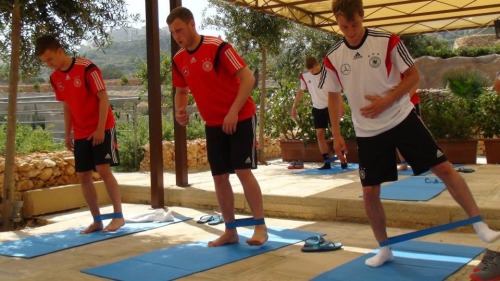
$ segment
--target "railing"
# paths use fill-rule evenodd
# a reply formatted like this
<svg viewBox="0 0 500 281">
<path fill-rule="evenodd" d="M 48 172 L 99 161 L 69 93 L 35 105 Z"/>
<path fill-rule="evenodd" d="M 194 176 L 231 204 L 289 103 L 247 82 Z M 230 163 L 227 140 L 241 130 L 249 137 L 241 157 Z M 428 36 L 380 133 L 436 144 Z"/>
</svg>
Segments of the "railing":
<svg viewBox="0 0 500 281">
<path fill-rule="evenodd" d="M 65 137 L 64 126 L 64 121 L 63 104 L 55 100 L 55 95 L 40 95 L 42 96 L 24 97 L 17 98 L 17 112 L 16 110 L 17 123 L 22 124 L 29 124 L 34 128 L 38 126 L 48 131 L 52 134 L 54 141 L 59 142 L 63 142 Z M 139 102 L 139 97 L 135 96 L 110 96 L 109 100 L 115 114 L 115 119 L 116 123 L 125 122 L 132 122 L 133 126 L 134 142 L 134 153 L 137 154 L 138 144 L 137 137 L 137 121 L 138 115 L 137 106 Z M 8 112 L 8 98 L 0 98 L 0 124 L 6 124 Z M 116 113 L 119 113 L 120 118 L 118 118 Z M 122 118 L 122 114 L 127 117 Z M 137 155 L 133 156 L 137 159 Z"/>
</svg>

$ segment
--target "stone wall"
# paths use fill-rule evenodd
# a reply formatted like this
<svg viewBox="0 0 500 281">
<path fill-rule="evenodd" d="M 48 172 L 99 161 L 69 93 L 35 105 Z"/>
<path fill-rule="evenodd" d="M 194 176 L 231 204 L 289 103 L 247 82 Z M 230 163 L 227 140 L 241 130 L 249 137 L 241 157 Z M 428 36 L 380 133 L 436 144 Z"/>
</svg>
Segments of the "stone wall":
<svg viewBox="0 0 500 281">
<path fill-rule="evenodd" d="M 51 187 L 78 183 L 78 179 L 75 170 L 73 153 L 69 151 L 62 151 L 60 152 L 39 152 L 26 155 L 19 155 L 15 157 L 14 178 L 14 190 L 12 196 L 12 201 L 22 201 L 23 196 L 22 193 L 26 191 Z M 5 157 L 0 157 L 0 194 L 3 194 L 4 181 L 5 161 Z M 94 173 L 94 179 L 99 179 L 98 173 Z M 0 208 L 1 213 L 2 207 Z"/>
<path fill-rule="evenodd" d="M 500 71 L 500 55 L 493 54 L 491 55 L 476 57 L 454 57 L 446 59 L 425 56 L 415 59 L 415 64 L 419 70 L 421 77 L 419 87 L 421 89 L 433 89 L 442 88 L 443 86 L 441 81 L 443 73 L 451 69 L 458 68 L 474 69 L 484 73 L 489 77 L 492 85 L 497 71 Z"/>
<path fill-rule="evenodd" d="M 206 144 L 205 139 L 199 139 L 195 140 L 187 141 L 187 154 L 188 168 L 191 170 L 205 170 L 209 168 L 206 151 Z M 164 171 L 169 171 L 174 170 L 175 167 L 174 158 L 175 160 L 174 141 L 163 141 L 163 167 Z M 264 152 L 267 158 L 275 158 L 281 156 L 281 151 L 278 139 L 265 138 L 264 148 Z M 150 171 L 150 147 L 148 143 L 144 147 L 144 158 L 140 164 L 140 171 Z"/>
<path fill-rule="evenodd" d="M 456 39 L 453 46 L 453 49 L 457 49 L 461 47 L 494 47 L 496 43 L 497 44 L 500 44 L 498 39 L 497 41 L 496 36 L 495 34 L 478 34 L 480 35 L 475 35 L 467 36 L 459 38 Z"/>
</svg>

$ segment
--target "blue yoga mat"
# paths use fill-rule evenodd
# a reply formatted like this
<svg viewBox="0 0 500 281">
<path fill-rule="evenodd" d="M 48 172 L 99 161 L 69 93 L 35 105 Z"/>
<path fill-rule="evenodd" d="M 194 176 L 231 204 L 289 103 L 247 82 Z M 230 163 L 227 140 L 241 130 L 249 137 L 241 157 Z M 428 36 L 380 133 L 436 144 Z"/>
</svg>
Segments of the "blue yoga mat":
<svg viewBox="0 0 500 281">
<path fill-rule="evenodd" d="M 359 169 L 359 165 L 356 163 L 348 163 L 348 167 L 345 169 L 340 168 L 340 163 L 335 163 L 332 167 L 331 169 L 320 170 L 316 169 L 305 169 L 295 173 L 295 174 L 308 175 L 330 175 L 343 173 L 347 172 L 356 171 Z"/>
<path fill-rule="evenodd" d="M 446 189 L 445 185 L 436 177 L 429 177 L 413 176 L 382 186 L 381 189 L 381 199 L 391 200 L 410 201 L 427 201 L 437 196 Z"/>
<path fill-rule="evenodd" d="M 246 238 L 252 235 L 253 231 L 245 233 L 239 237 L 239 243 L 218 247 L 208 247 L 206 241 L 180 245 L 162 249 L 113 263 L 83 270 L 81 272 L 101 277 L 116 280 L 147 280 L 151 281 L 160 280 L 170 280 L 179 278 L 254 256 L 278 249 L 304 240 L 311 236 L 321 234 L 295 230 L 285 229 L 269 228 L 269 240 L 262 247 L 250 246 L 245 243 Z"/>
<path fill-rule="evenodd" d="M 159 222 L 137 223 L 128 223 L 116 232 L 95 232 L 83 235 L 78 232 L 84 228 L 71 229 L 55 233 L 46 234 L 27 237 L 21 239 L 3 242 L 0 243 L 0 255 L 7 256 L 25 258 L 31 258 L 59 251 L 83 245 L 131 234 L 153 229 L 188 220 L 192 218 L 190 218 L 176 215 L 173 222 Z"/>
<path fill-rule="evenodd" d="M 395 257 L 394 261 L 386 263 L 378 268 L 372 268 L 365 265 L 365 260 L 375 255 L 376 251 L 362 256 L 331 270 L 324 273 L 312 279 L 316 281 L 328 280 L 333 281 L 347 280 L 351 281 L 364 280 L 390 281 L 394 280 L 403 281 L 409 280 L 441 281 L 447 278 L 484 251 L 483 247 L 473 247 L 440 243 L 435 243 L 416 241 L 406 241 L 392 246 L 393 252 Z"/>
<path fill-rule="evenodd" d="M 398 170 L 398 175 L 406 175 L 413 176 L 414 174 L 412 169 L 410 165 L 407 170 L 399 171 Z M 419 176 L 423 176 L 431 174 L 432 173 L 429 169 L 429 171 L 427 171 L 419 175 Z"/>
</svg>

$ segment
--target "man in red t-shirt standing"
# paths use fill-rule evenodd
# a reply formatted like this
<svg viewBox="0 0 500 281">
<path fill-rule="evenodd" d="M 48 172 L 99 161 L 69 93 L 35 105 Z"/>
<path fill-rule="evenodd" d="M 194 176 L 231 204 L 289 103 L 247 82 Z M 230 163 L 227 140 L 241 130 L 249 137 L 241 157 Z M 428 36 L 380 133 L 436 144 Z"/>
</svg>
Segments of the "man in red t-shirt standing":
<svg viewBox="0 0 500 281">
<path fill-rule="evenodd" d="M 253 74 L 232 46 L 219 38 L 210 36 L 202 36 L 197 33 L 193 15 L 189 9 L 182 7 L 178 7 L 173 10 L 167 18 L 169 29 L 174 39 L 182 49 L 173 57 L 173 84 L 176 88 L 175 103 L 175 116 L 178 123 L 183 126 L 187 125 L 189 121 L 189 116 L 186 111 L 188 90 L 192 93 L 201 116 L 205 122 L 208 161 L 210 165 L 220 209 L 226 225 L 225 233 L 215 240 L 209 242 L 209 246 L 214 247 L 238 242 L 238 234 L 235 227 L 234 200 L 233 192 L 229 179 L 230 173 L 236 173 L 243 187 L 244 193 L 254 217 L 255 227 L 253 236 L 245 241 L 251 245 L 261 245 L 267 241 L 268 237 L 265 223 L 261 189 L 251 170 L 256 167 L 255 138 L 255 106 L 250 96 L 255 80 Z"/>
<path fill-rule="evenodd" d="M 122 213 L 120 188 L 111 170 L 111 166 L 115 166 L 119 164 L 114 117 L 110 105 L 105 86 L 99 68 L 87 59 L 68 57 L 57 38 L 48 34 L 36 39 L 35 53 L 41 61 L 54 70 L 50 77 L 51 84 L 55 92 L 56 100 L 63 102 L 64 106 L 65 136 L 65 145 L 69 150 L 74 152 L 75 160 L 75 169 L 82 186 L 83 195 L 93 217 L 94 221 L 80 233 L 85 234 L 100 230 L 107 231 L 116 231 L 125 224 Z M 92 176 L 93 169 L 98 172 L 105 185 L 113 205 L 114 213 L 101 216 L 98 203 L 98 199 Z M 104 228 L 102 220 L 112 218 L 110 223 Z M 71 136 L 73 131 L 74 142 Z"/>
</svg>

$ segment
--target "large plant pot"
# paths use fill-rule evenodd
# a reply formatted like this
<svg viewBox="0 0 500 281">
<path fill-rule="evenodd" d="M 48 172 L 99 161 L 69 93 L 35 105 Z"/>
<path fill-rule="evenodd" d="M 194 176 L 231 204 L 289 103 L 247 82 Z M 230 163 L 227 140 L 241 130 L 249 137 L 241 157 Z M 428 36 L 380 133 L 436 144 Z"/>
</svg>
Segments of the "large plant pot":
<svg viewBox="0 0 500 281">
<path fill-rule="evenodd" d="M 485 151 L 487 164 L 500 164 L 500 139 L 484 139 Z"/>
<path fill-rule="evenodd" d="M 312 142 L 305 142 L 301 140 L 280 140 L 280 146 L 281 150 L 282 160 L 286 162 L 294 161 L 313 162 L 323 162 L 323 159 L 317 143 L 316 141 Z M 330 149 L 330 154 L 333 155 L 332 149 L 333 147 L 333 143 L 331 140 L 327 140 L 327 144 Z"/>
<path fill-rule="evenodd" d="M 357 146 L 357 142 L 354 140 L 346 140 L 345 142 L 348 150 L 347 157 L 347 162 L 350 163 L 359 163 L 358 152 Z"/>
<path fill-rule="evenodd" d="M 455 140 L 451 141 L 445 140 L 438 140 L 437 143 L 442 150 L 446 156 L 449 162 L 456 164 L 477 164 L 477 154 L 478 140 Z"/>
</svg>

